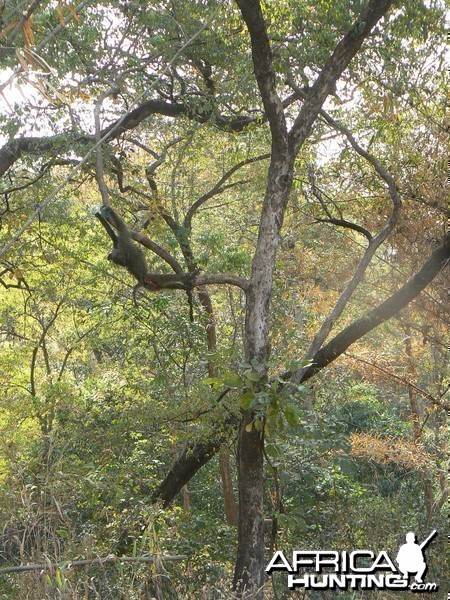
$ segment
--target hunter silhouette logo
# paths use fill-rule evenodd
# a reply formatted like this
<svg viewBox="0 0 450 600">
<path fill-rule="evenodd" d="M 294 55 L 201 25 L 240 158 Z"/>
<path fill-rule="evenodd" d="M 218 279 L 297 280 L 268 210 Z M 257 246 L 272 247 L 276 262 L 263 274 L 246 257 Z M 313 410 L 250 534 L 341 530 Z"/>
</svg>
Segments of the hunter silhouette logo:
<svg viewBox="0 0 450 600">
<path fill-rule="evenodd" d="M 427 566 L 423 552 L 438 533 L 435 529 L 420 545 L 416 543 L 416 537 L 414 532 L 409 532 L 406 536 L 406 543 L 400 547 L 396 560 L 399 566 L 400 571 L 404 574 L 404 578 L 409 579 L 409 575 L 415 573 L 415 581 L 420 584 L 423 583 L 423 577 L 427 571 Z"/>
<path fill-rule="evenodd" d="M 434 529 L 421 544 L 417 544 L 415 533 L 411 531 L 406 534 L 406 543 L 400 546 L 396 559 L 397 567 L 387 551 L 382 550 L 376 554 L 370 550 L 339 551 L 331 550 L 297 550 L 292 552 L 291 562 L 281 550 L 275 552 L 265 571 L 270 574 L 275 571 L 284 571 L 288 573 L 287 584 L 290 590 L 295 588 L 330 590 L 338 589 L 367 590 L 384 589 L 402 591 L 408 590 L 412 592 L 436 592 L 439 586 L 434 582 L 424 582 L 423 579 L 427 570 L 425 551 L 437 534 Z M 410 575 L 414 575 L 414 581 L 410 582 Z"/>
</svg>

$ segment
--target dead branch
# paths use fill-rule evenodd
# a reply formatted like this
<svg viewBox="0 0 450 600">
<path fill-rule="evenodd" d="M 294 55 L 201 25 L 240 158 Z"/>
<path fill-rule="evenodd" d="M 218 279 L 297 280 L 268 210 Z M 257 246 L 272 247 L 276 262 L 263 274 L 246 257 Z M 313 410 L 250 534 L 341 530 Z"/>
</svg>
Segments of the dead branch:
<svg viewBox="0 0 450 600">
<path fill-rule="evenodd" d="M 33 571 L 38 571 L 45 572 L 60 569 L 69 570 L 73 568 L 84 567 L 94 565 L 102 565 L 108 563 L 124 562 L 153 563 L 155 559 L 159 561 L 168 562 L 174 562 L 186 560 L 188 558 L 186 555 L 172 556 L 156 556 L 126 557 L 118 557 L 114 555 L 110 555 L 103 558 L 88 559 L 72 561 L 68 561 L 61 563 L 54 563 L 32 564 L 1 568 L 0 575 L 10 573 L 17 573 Z"/>
</svg>

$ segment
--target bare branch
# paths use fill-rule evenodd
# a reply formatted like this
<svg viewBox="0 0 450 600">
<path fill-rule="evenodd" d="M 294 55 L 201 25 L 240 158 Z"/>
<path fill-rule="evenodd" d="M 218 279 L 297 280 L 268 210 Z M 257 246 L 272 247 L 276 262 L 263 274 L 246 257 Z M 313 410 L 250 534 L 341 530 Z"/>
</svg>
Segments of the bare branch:
<svg viewBox="0 0 450 600">
<path fill-rule="evenodd" d="M 104 100 L 111 95 L 116 96 L 119 91 L 119 87 L 115 84 L 111 84 L 111 88 L 103 92 L 99 97 L 95 105 L 94 112 L 96 151 L 95 149 L 96 161 L 96 177 L 102 199 L 103 206 L 110 206 L 109 192 L 104 179 L 104 170 L 102 150 L 102 139 L 100 123 L 100 112 Z"/>
<path fill-rule="evenodd" d="M 327 219 L 317 218 L 315 222 L 321 222 L 333 224 L 354 230 L 364 235 L 368 240 L 370 244 L 373 238 L 372 234 L 368 230 L 361 226 L 343 219 L 341 212 L 339 220 L 333 217 L 316 185 L 314 175 L 314 174 L 310 168 L 309 178 L 313 194 L 319 201 L 328 218 Z"/>
<path fill-rule="evenodd" d="M 188 210 L 184 219 L 184 227 L 190 229 L 192 225 L 192 219 L 200 207 L 209 199 L 221 193 L 233 185 L 232 183 L 226 186 L 223 185 L 235 172 L 244 166 L 258 161 L 270 158 L 270 153 L 265 154 L 243 160 L 238 163 L 229 169 L 211 189 L 196 200 Z"/>
<path fill-rule="evenodd" d="M 326 219 L 321 218 L 317 218 L 315 222 L 323 223 L 327 223 L 331 224 L 345 228 L 351 229 L 365 236 L 368 240 L 370 242 L 373 238 L 371 234 L 368 230 L 361 226 L 343 219 L 330 218 Z"/>
<path fill-rule="evenodd" d="M 410 386 L 411 387 L 422 396 L 428 400 L 432 404 L 438 406 L 447 410 L 450 410 L 450 403 L 442 402 L 441 398 L 437 398 L 424 390 L 410 381 L 386 369 L 375 363 L 366 360 L 360 357 L 351 354 L 345 351 L 344 354 L 353 360 L 374 368 L 385 374 L 385 375 L 398 381 L 406 386 Z"/>
<path fill-rule="evenodd" d="M 194 130 L 193 129 L 167 143 L 159 154 L 155 153 L 153 155 L 156 159 L 153 163 L 148 166 L 146 170 L 148 174 L 154 175 L 155 171 L 160 165 L 164 163 L 168 150 L 173 146 L 184 140 L 193 134 Z"/>
<path fill-rule="evenodd" d="M 228 284 L 239 287 L 246 292 L 249 288 L 249 280 L 243 277 L 227 273 L 221 274 L 204 274 L 199 276 L 195 278 L 193 285 L 196 287 L 204 285 L 223 284 Z"/>
<path fill-rule="evenodd" d="M 352 228 L 364 234 L 369 239 L 369 244 L 359 264 L 352 277 L 340 295 L 331 313 L 327 316 L 312 343 L 305 358 L 307 360 L 312 359 L 326 340 L 336 320 L 340 317 L 353 294 L 363 277 L 376 251 L 386 239 L 397 223 L 402 203 L 394 178 L 382 166 L 374 156 L 360 146 L 351 133 L 346 127 L 336 121 L 321 108 L 318 113 L 333 127 L 345 135 L 356 152 L 371 164 L 379 175 L 387 184 L 393 205 L 392 212 L 385 227 L 374 237 L 365 229 L 342 219 L 338 219 L 340 225 Z M 318 198 L 330 218 L 328 222 L 333 221 L 315 185 L 312 175 L 310 177 L 314 195 Z M 305 93 L 289 80 L 289 84 L 301 97 L 305 97 Z"/>
<path fill-rule="evenodd" d="M 66 561 L 62 563 L 54 563 L 30 564 L 11 567 L 0 568 L 0 574 L 14 573 L 18 573 L 30 571 L 40 571 L 45 572 L 64 568 L 67 570 L 78 567 L 87 567 L 91 565 L 101 565 L 112 562 L 125 562 L 154 563 L 155 557 L 151 556 L 129 557 L 110 555 L 103 558 L 90 559 L 71 561 Z M 167 562 L 182 561 L 187 559 L 186 555 L 171 556 L 157 555 L 157 561 Z"/>
<path fill-rule="evenodd" d="M 157 160 L 159 157 L 158 153 L 157 153 L 147 146 L 138 140 L 134 138 L 125 137 L 124 140 L 137 146 L 145 151 L 155 158 Z"/>
</svg>

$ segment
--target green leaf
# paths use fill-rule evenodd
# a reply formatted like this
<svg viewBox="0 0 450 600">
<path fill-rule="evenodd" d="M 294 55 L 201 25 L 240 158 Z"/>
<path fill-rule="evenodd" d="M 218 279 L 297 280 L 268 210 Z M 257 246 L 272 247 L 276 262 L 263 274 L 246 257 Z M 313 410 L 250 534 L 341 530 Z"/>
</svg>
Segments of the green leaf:
<svg viewBox="0 0 450 600">
<path fill-rule="evenodd" d="M 261 379 L 261 375 L 259 375 L 256 371 L 252 370 L 245 373 L 244 375 L 246 380 L 253 382 L 259 382 Z"/>
<path fill-rule="evenodd" d="M 289 424 L 290 425 L 295 427 L 298 424 L 299 420 L 299 408 L 292 404 L 287 404 L 285 408 L 284 413 L 286 419 Z"/>
<path fill-rule="evenodd" d="M 298 360 L 292 360 L 286 367 L 287 370 L 291 372 L 295 372 L 298 368 L 300 364 L 300 361 Z"/>
<path fill-rule="evenodd" d="M 219 386 L 223 385 L 223 381 L 221 378 L 215 377 L 210 377 L 205 379 L 204 380 L 203 378 L 202 383 L 206 385 L 211 385 L 215 387 L 219 387 Z"/>
<path fill-rule="evenodd" d="M 240 378 L 239 375 L 231 373 L 227 373 L 224 377 L 223 384 L 227 386 L 232 388 L 236 388 L 240 387 L 242 383 Z"/>
<path fill-rule="evenodd" d="M 248 410 L 249 409 L 254 405 L 255 395 L 252 391 L 248 391 L 241 396 L 241 406 L 244 410 Z"/>
</svg>

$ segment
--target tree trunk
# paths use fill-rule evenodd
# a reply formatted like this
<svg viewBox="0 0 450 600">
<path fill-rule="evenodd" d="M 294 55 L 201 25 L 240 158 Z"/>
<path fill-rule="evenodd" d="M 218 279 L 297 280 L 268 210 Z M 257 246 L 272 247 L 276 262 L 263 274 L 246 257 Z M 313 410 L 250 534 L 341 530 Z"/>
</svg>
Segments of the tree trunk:
<svg viewBox="0 0 450 600">
<path fill-rule="evenodd" d="M 238 462 L 239 484 L 239 523 L 238 550 L 233 583 L 234 590 L 242 597 L 262 598 L 262 589 L 264 582 L 264 571 L 261 567 L 264 563 L 263 507 L 263 447 L 260 433 L 253 427 L 250 432 L 245 429 L 252 422 L 253 416 L 252 411 L 244 411 L 239 434 Z"/>
<path fill-rule="evenodd" d="M 252 364 L 256 373 L 261 377 L 267 376 L 267 363 L 270 355 L 269 334 L 269 316 L 275 261 L 280 231 L 292 181 L 293 163 L 289 156 L 273 148 L 273 150 L 260 226 L 258 241 L 252 266 L 251 286 L 247 294 L 245 333 L 245 359 Z M 241 597 L 263 598 L 264 573 L 263 488 L 263 441 L 261 432 L 250 426 L 254 418 L 253 410 L 242 411 L 242 418 L 239 433 L 238 460 L 239 514 L 238 550 L 233 583 L 234 589 Z"/>
<path fill-rule="evenodd" d="M 225 513 L 228 525 L 237 526 L 238 519 L 237 512 L 237 507 L 233 489 L 228 447 L 223 443 L 220 448 L 219 461 L 223 492 Z M 208 316 L 208 322 L 206 330 L 207 336 L 208 350 L 212 353 L 217 352 L 217 343 L 216 328 L 213 308 L 210 296 L 206 289 L 198 289 L 199 300 Z M 213 361 L 208 361 L 208 372 L 210 377 L 217 377 L 218 373 Z"/>
<path fill-rule="evenodd" d="M 191 509 L 190 500 L 190 493 L 187 485 L 182 486 L 183 504 L 184 512 L 189 513 Z"/>
<path fill-rule="evenodd" d="M 237 507 L 234 494 L 229 456 L 229 449 L 227 445 L 223 444 L 221 447 L 219 455 L 219 460 L 222 482 L 224 498 L 224 504 L 226 517 L 228 525 L 237 526 L 238 524 L 238 520 Z"/>
</svg>

